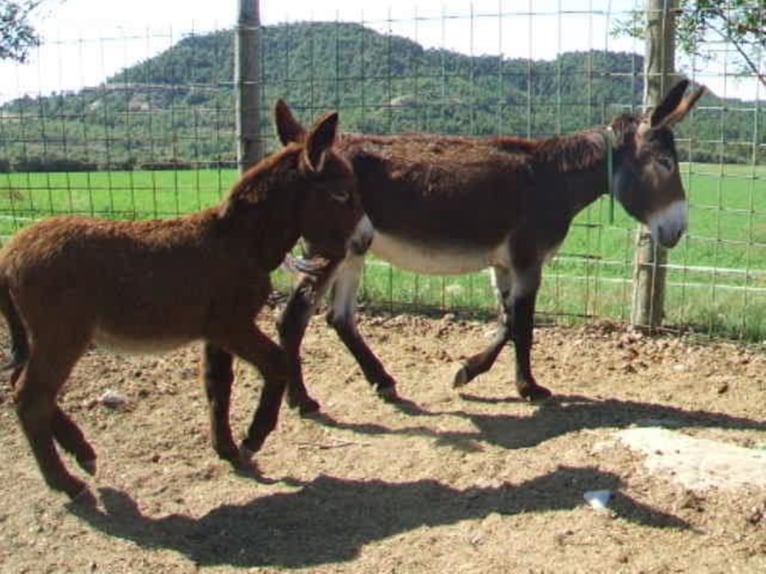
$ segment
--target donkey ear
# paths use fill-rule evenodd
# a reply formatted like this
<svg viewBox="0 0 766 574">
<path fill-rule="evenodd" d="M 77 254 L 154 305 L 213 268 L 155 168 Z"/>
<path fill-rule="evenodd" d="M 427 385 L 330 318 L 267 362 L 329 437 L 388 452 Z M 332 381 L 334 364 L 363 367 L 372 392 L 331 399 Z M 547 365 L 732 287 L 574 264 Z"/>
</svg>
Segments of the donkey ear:
<svg viewBox="0 0 766 574">
<path fill-rule="evenodd" d="M 672 114 L 672 116 L 666 120 L 666 123 L 670 122 L 675 123 L 680 122 L 687 115 L 702 95 L 706 92 L 706 88 L 704 86 L 700 86 L 687 98 L 683 100 Z"/>
<path fill-rule="evenodd" d="M 275 109 L 275 121 L 279 138 L 283 146 L 293 142 L 303 142 L 306 136 L 305 130 L 295 118 L 288 104 L 284 100 L 280 99 L 276 102 Z"/>
<path fill-rule="evenodd" d="M 309 133 L 306 139 L 306 146 L 305 151 L 309 167 L 314 171 L 321 171 L 327 153 L 334 143 L 336 138 L 339 118 L 337 112 L 331 112 L 320 118 Z"/>
<path fill-rule="evenodd" d="M 669 122 L 673 116 L 673 113 L 681 103 L 685 92 L 689 84 L 689 80 L 685 79 L 678 82 L 668 93 L 662 101 L 654 110 L 651 115 L 650 122 L 650 126 L 653 128 L 659 127 Z"/>
</svg>

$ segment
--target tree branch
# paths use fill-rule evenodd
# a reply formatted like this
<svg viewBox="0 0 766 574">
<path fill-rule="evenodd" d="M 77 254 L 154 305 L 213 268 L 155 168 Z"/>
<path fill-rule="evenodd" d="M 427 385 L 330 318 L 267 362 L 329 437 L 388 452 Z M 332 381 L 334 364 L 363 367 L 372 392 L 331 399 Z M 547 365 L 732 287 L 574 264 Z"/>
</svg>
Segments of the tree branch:
<svg viewBox="0 0 766 574">
<path fill-rule="evenodd" d="M 746 65 L 754 74 L 762 84 L 766 87 L 766 75 L 760 71 L 753 60 L 749 56 L 739 42 L 733 41 L 730 36 L 730 34 L 728 34 L 714 26 L 710 25 L 710 28 L 725 40 L 733 45 L 744 61 Z"/>
</svg>

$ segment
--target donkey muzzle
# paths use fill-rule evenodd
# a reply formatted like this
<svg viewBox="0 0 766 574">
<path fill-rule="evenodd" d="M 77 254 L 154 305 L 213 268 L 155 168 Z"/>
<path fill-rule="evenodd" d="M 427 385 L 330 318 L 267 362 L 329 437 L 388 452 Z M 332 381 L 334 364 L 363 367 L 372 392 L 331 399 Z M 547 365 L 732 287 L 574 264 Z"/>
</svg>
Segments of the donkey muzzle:
<svg viewBox="0 0 766 574">
<path fill-rule="evenodd" d="M 647 224 L 651 231 L 652 237 L 654 241 L 667 248 L 672 248 L 677 244 L 687 228 L 688 222 L 688 210 L 686 201 L 676 201 L 655 213 L 648 218 Z"/>
</svg>

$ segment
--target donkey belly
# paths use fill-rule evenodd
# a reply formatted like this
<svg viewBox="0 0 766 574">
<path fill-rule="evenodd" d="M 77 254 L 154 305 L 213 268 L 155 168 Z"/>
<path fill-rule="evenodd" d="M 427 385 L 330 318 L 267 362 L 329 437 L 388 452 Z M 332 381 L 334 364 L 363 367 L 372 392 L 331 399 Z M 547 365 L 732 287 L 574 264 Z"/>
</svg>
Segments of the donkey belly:
<svg viewBox="0 0 766 574">
<path fill-rule="evenodd" d="M 128 298 L 120 308 L 116 309 L 105 305 L 100 310 L 93 323 L 92 338 L 97 345 L 116 351 L 141 354 L 166 352 L 203 338 L 205 321 L 205 306 L 201 305 L 193 294 L 177 292 L 177 305 L 172 304 L 162 297 L 158 296 L 159 302 L 152 301 L 149 295 L 141 296 L 141 288 L 130 292 L 134 295 Z"/>
<path fill-rule="evenodd" d="M 505 242 L 493 247 L 462 245 L 428 245 L 422 242 L 416 242 L 392 235 L 376 231 L 371 246 L 372 254 L 402 269 L 422 274 L 439 275 L 456 275 L 476 272 L 491 266 L 509 267 L 509 259 Z"/>
<path fill-rule="evenodd" d="M 96 345 L 119 353 L 134 354 L 147 354 L 162 353 L 174 350 L 189 343 L 193 342 L 196 338 L 178 337 L 160 337 L 142 336 L 131 333 L 117 332 L 99 326 L 94 330 L 93 340 Z"/>
</svg>

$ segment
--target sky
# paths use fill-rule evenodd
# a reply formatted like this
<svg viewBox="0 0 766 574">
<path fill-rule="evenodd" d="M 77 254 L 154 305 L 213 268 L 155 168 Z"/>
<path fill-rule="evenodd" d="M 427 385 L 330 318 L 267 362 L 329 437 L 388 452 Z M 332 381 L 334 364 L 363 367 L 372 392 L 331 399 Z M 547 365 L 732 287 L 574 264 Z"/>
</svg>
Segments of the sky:
<svg viewBox="0 0 766 574">
<path fill-rule="evenodd" d="M 608 33 L 616 19 L 622 19 L 628 11 L 643 6 L 644 0 L 433 0 L 385 0 L 373 2 L 354 0 L 260 0 L 260 14 L 263 25 L 311 20 L 360 22 L 379 31 L 408 37 L 427 47 L 444 48 L 472 55 L 501 54 L 506 57 L 554 58 L 559 52 L 593 49 L 643 53 L 643 42 L 626 38 L 614 38 Z M 33 52 L 27 65 L 0 61 L 0 103 L 24 94 L 36 95 L 97 85 L 120 70 L 158 54 L 192 32 L 197 34 L 235 26 L 238 0 L 127 0 L 46 0 L 43 8 L 33 21 L 43 39 L 43 45 Z M 725 59 L 711 62 L 681 63 L 681 71 L 707 85 L 720 96 L 765 99 L 764 89 L 754 81 L 747 82 L 726 76 L 723 72 L 735 70 Z"/>
</svg>

